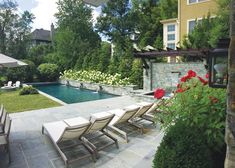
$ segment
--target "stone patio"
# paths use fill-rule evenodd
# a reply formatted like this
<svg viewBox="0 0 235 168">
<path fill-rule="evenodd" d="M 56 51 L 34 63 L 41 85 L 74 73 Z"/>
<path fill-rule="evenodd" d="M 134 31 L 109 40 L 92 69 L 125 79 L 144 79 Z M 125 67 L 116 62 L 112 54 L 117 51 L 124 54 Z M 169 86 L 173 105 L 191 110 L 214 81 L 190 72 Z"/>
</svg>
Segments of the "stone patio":
<svg viewBox="0 0 235 168">
<path fill-rule="evenodd" d="M 45 135 L 41 135 L 41 128 L 43 123 L 81 116 L 87 118 L 93 113 L 124 107 L 136 103 L 136 100 L 128 96 L 124 96 L 113 98 L 81 103 L 72 104 L 54 108 L 44 109 L 25 112 L 12 114 L 10 115 L 13 121 L 10 137 L 10 145 L 12 160 L 12 162 L 9 167 L 7 164 L 7 158 L 4 153 L 0 153 L 0 168 L 10 167 L 11 168 L 65 168 L 64 163 L 56 151 L 49 138 Z M 145 130 L 145 134 L 141 135 L 138 131 L 132 132 L 129 136 L 130 143 L 125 143 L 125 141 L 119 138 L 119 150 L 114 145 L 101 151 L 98 159 L 95 163 L 88 159 L 85 159 L 81 161 L 75 162 L 68 167 L 73 168 L 79 168 L 77 167 L 89 168 L 151 168 L 153 157 L 158 146 L 164 134 L 159 130 L 159 126 L 155 127 L 146 122 L 144 124 L 146 128 Z"/>
</svg>

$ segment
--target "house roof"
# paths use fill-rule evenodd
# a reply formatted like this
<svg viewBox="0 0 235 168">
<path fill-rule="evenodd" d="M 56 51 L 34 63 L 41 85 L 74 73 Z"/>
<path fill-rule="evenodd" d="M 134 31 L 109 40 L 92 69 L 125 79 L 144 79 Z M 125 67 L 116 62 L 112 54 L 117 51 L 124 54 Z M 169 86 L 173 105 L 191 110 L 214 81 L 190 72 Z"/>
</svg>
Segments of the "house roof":
<svg viewBox="0 0 235 168">
<path fill-rule="evenodd" d="M 49 30 L 39 29 L 35 29 L 32 33 L 32 38 L 30 39 L 35 40 L 50 41 L 51 41 L 50 32 Z"/>
</svg>

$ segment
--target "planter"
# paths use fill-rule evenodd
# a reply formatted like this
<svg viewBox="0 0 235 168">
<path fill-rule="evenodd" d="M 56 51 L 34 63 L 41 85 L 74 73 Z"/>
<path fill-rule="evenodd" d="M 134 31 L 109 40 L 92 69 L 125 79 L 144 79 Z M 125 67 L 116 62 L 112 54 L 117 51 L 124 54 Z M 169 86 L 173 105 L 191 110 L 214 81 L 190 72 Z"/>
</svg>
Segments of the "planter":
<svg viewBox="0 0 235 168">
<path fill-rule="evenodd" d="M 130 95 L 132 91 L 137 89 L 139 88 L 135 85 L 123 86 L 115 86 L 102 84 L 96 83 L 87 82 L 71 80 L 60 80 L 59 82 L 62 84 L 68 85 L 70 86 L 82 88 L 97 91 L 118 95 Z"/>
</svg>

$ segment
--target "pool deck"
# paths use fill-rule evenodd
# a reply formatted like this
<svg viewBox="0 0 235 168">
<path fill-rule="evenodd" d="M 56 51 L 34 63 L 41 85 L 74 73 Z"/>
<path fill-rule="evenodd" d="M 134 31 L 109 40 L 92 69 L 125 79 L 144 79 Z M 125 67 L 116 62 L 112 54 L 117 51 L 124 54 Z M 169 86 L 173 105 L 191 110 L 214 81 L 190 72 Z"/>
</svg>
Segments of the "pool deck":
<svg viewBox="0 0 235 168">
<path fill-rule="evenodd" d="M 10 167 L 11 168 L 65 168 L 64 163 L 56 151 L 50 140 L 46 135 L 41 134 L 42 123 L 50 122 L 81 116 L 89 119 L 90 114 L 114 109 L 117 108 L 122 108 L 129 105 L 135 104 L 136 100 L 128 96 L 121 96 L 123 97 L 118 97 L 94 101 L 72 104 L 59 107 L 37 110 L 19 113 L 11 114 L 10 115 L 12 119 L 12 127 L 10 137 L 10 147 L 12 159 L 12 163 L 8 167 L 6 163 L 7 159 L 4 153 L 0 152 L 0 168 Z M 95 163 L 88 159 L 85 159 L 81 161 L 75 162 L 68 167 L 73 168 L 127 168 L 152 168 L 152 162 L 155 152 L 161 141 L 163 134 L 159 129 L 159 127 L 154 127 L 146 122 L 145 134 L 142 135 L 137 132 L 133 132 L 129 137 L 130 142 L 128 143 L 121 139 L 119 139 L 119 150 L 114 145 L 99 152 L 100 156 L 96 163 Z"/>
</svg>

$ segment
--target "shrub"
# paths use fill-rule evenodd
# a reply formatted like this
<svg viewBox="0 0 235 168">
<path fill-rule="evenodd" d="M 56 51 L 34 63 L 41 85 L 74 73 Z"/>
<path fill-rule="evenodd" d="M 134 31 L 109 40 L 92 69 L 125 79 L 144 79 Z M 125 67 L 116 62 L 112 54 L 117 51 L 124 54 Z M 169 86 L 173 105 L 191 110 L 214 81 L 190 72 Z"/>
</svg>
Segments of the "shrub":
<svg viewBox="0 0 235 168">
<path fill-rule="evenodd" d="M 24 87 L 20 90 L 19 95 L 27 95 L 34 94 L 38 94 L 38 93 L 37 89 L 31 86 L 28 86 Z"/>
<path fill-rule="evenodd" d="M 39 73 L 39 79 L 42 81 L 56 81 L 59 77 L 59 70 L 57 65 L 56 64 L 52 64 L 47 63 L 39 65 L 38 69 Z"/>
<path fill-rule="evenodd" d="M 67 70 L 69 71 L 64 71 L 60 78 L 64 79 L 77 80 L 81 81 L 90 82 L 98 83 L 110 85 L 124 86 L 129 85 L 131 84 L 129 78 L 126 78 L 122 79 L 120 74 L 111 75 L 109 74 L 103 73 L 99 71 L 88 71 L 82 70 L 84 71 L 79 71 Z"/>
<path fill-rule="evenodd" d="M 167 130 L 171 128 L 175 123 L 180 122 L 185 122 L 186 127 L 195 126 L 201 131 L 200 136 L 206 136 L 206 142 L 209 147 L 214 151 L 219 151 L 224 144 L 225 117 L 226 111 L 226 89 L 220 89 L 210 88 L 207 84 L 206 80 L 196 75 L 196 73 L 192 71 L 189 71 L 188 75 L 181 78 L 181 82 L 178 86 L 178 88 L 173 99 L 170 100 L 170 106 L 161 106 L 160 109 L 168 114 L 162 113 L 157 115 L 164 121 L 162 127 Z"/>
<path fill-rule="evenodd" d="M 153 168 L 211 168 L 213 162 L 211 158 L 211 153 L 205 142 L 207 137 L 203 136 L 200 131 L 197 127 L 190 127 L 180 122 L 175 125 L 169 129 L 169 131 L 165 135 L 155 155 L 153 162 Z"/>
</svg>

